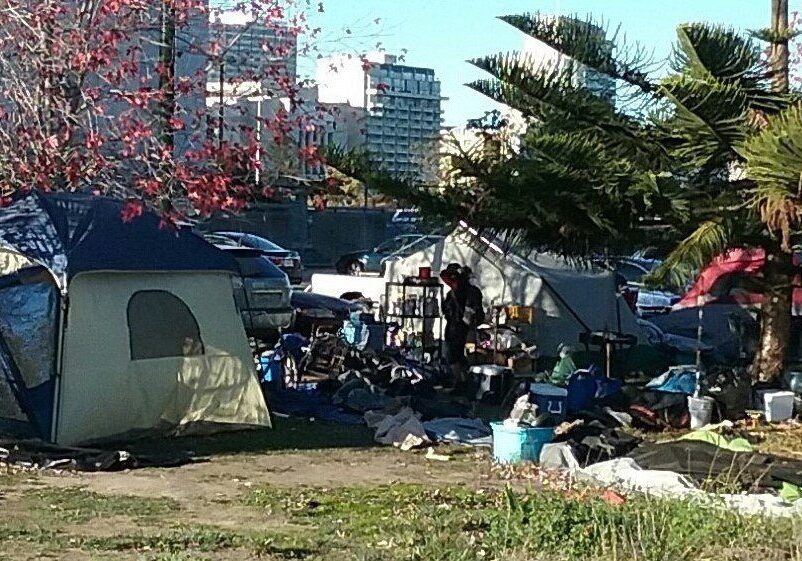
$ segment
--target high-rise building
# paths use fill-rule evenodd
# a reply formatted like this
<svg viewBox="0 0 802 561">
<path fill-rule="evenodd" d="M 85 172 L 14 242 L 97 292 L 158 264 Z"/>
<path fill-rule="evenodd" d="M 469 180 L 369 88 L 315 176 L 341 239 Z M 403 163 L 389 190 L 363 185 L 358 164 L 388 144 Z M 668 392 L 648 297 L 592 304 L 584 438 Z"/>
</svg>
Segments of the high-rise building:
<svg viewBox="0 0 802 561">
<path fill-rule="evenodd" d="M 304 180 L 319 180 L 325 178 L 325 167 L 317 156 L 329 146 L 346 146 L 354 144 L 354 139 L 364 124 L 364 110 L 344 105 L 318 103 L 317 87 L 300 88 L 294 98 L 280 97 L 267 93 L 259 82 L 243 82 L 225 87 L 222 98 L 223 141 L 246 144 L 253 140 L 257 142 L 258 158 L 261 163 L 260 179 L 269 184 L 281 178 L 292 178 Z M 214 82 L 210 82 L 207 100 L 209 134 L 214 138 L 220 138 L 219 120 L 221 115 L 221 98 Z"/>
<path fill-rule="evenodd" d="M 285 95 L 287 87 L 295 84 L 297 71 L 297 37 L 289 31 L 289 27 L 278 22 L 267 25 L 249 19 L 247 15 L 237 11 L 229 11 L 214 17 L 209 26 L 209 33 L 212 40 L 217 42 L 224 51 L 220 63 L 211 65 L 206 78 L 211 82 L 219 82 L 222 73 L 224 81 L 239 80 L 260 80 L 278 96 Z"/>
<path fill-rule="evenodd" d="M 583 87 L 606 100 L 614 102 L 616 90 L 615 81 L 609 76 L 592 69 L 565 55 L 548 45 L 530 36 L 526 36 L 520 56 L 536 68 L 543 69 L 568 70 L 570 74 L 573 85 L 577 87 Z M 566 16 L 554 16 L 558 26 L 562 22 L 580 23 L 586 25 L 592 25 Z M 590 33 L 604 40 L 605 32 L 603 28 L 596 26 L 589 27 Z M 613 48 L 612 42 L 606 42 L 611 52 Z"/>
<path fill-rule="evenodd" d="M 365 125 L 358 145 L 347 147 L 365 149 L 371 163 L 395 175 L 418 180 L 430 180 L 430 170 L 438 152 L 441 124 L 441 98 L 440 82 L 436 79 L 434 70 L 400 64 L 396 57 L 383 53 L 372 53 L 363 58 L 344 55 L 318 60 L 316 75 L 321 103 L 346 105 L 366 110 Z"/>
</svg>

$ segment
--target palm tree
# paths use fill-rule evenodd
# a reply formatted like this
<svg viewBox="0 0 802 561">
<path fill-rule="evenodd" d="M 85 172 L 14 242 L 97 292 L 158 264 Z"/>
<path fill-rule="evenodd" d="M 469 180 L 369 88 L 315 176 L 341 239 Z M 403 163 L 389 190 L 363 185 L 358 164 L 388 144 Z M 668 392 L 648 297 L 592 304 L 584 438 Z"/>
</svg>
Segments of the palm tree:
<svg viewBox="0 0 802 561">
<path fill-rule="evenodd" d="M 549 66 L 517 53 L 493 55 L 469 61 L 490 75 L 468 86 L 520 113 L 528 130 L 503 158 L 475 157 L 467 153 L 452 159 L 454 183 L 444 188 L 408 184 L 356 165 L 354 159 L 334 158 L 352 174 L 366 179 L 373 186 L 443 216 L 468 220 L 474 226 L 507 233 L 520 243 L 577 256 L 661 244 L 669 255 L 655 276 L 674 284 L 684 284 L 701 268 L 730 247 L 763 248 L 768 261 L 760 283 L 764 296 L 761 343 L 754 367 L 755 378 L 775 379 L 783 370 L 789 340 L 793 270 L 791 252 L 802 216 L 802 110 L 796 95 L 788 92 L 787 45 L 792 34 L 787 27 L 787 0 L 773 0 L 772 28 L 747 34 L 719 26 L 693 23 L 679 25 L 668 74 L 660 79 L 644 48 L 627 45 L 617 31 L 611 38 L 596 21 L 536 14 L 505 16 L 499 19 L 558 51 L 564 57 Z M 577 80 L 578 69 L 593 78 L 591 84 L 615 83 L 615 99 Z M 771 57 L 763 57 L 761 40 L 771 45 Z"/>
</svg>

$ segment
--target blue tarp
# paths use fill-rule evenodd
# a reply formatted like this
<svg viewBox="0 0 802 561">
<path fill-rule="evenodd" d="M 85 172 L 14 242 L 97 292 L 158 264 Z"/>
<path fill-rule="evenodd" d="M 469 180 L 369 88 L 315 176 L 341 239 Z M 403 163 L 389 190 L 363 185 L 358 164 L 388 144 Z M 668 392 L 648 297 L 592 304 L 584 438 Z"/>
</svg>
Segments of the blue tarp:
<svg viewBox="0 0 802 561">
<path fill-rule="evenodd" d="M 265 393 L 271 411 L 293 416 L 310 418 L 343 424 L 365 424 L 362 416 L 344 411 L 338 406 L 333 404 L 331 399 L 317 392 L 309 392 L 271 387 Z"/>
<path fill-rule="evenodd" d="M 694 395 L 697 388 L 697 379 L 699 372 L 695 366 L 691 365 L 682 365 L 672 367 L 666 372 L 650 381 L 646 386 L 650 390 L 667 393 L 672 393 L 690 395 Z"/>
<path fill-rule="evenodd" d="M 97 271 L 179 271 L 216 270 L 238 272 L 237 264 L 233 257 L 219 250 L 194 233 L 160 226 L 160 218 L 153 213 L 147 212 L 129 222 L 122 221 L 123 202 L 117 200 L 85 194 L 67 193 L 48 194 L 32 191 L 0 210 L 0 247 L 13 250 L 45 266 L 54 274 L 61 289 L 65 291 L 68 280 L 82 272 Z"/>
<path fill-rule="evenodd" d="M 293 291 L 291 298 L 291 303 L 294 309 L 320 309 L 329 311 L 336 316 L 344 318 L 348 316 L 352 311 L 361 311 L 362 307 L 360 304 L 337 298 L 309 292 L 303 292 Z"/>
</svg>

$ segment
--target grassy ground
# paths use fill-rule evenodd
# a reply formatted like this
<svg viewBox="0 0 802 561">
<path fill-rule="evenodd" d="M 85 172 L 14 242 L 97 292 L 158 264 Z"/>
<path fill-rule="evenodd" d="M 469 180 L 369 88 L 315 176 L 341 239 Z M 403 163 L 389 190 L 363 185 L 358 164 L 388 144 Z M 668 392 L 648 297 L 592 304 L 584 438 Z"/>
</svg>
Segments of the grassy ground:
<svg viewBox="0 0 802 561">
<path fill-rule="evenodd" d="M 369 560 L 516 561 L 531 560 L 664 561 L 706 559 L 727 560 L 802 561 L 802 520 L 765 520 L 681 502 L 629 497 L 624 504 L 614 505 L 602 500 L 598 490 L 553 491 L 519 482 L 513 489 L 493 475 L 487 454 L 450 448 L 450 462 L 428 461 L 423 453 L 371 447 L 369 435 L 363 428 L 283 420 L 272 430 L 139 444 L 147 452 L 187 451 L 211 455 L 208 461 L 170 469 L 148 469 L 119 473 L 78 474 L 24 473 L 0 470 L 0 559 L 14 561 L 39 559 L 160 561 L 274 559 Z M 768 431 L 762 445 L 781 449 L 794 443 L 784 431 Z"/>
<path fill-rule="evenodd" d="M 704 559 L 729 560 L 802 560 L 798 537 L 802 531 L 802 521 L 767 521 L 675 501 L 657 501 L 633 498 L 623 505 L 613 506 L 594 496 L 460 487 L 398 484 L 374 487 L 309 488 L 293 489 L 265 485 L 254 488 L 229 501 L 214 501 L 212 507 L 221 510 L 248 509 L 261 519 L 260 525 L 235 527 L 187 522 L 190 513 L 173 500 L 98 494 L 80 488 L 65 490 L 46 487 L 23 490 L 0 524 L 4 560 L 45 559 L 229 560 L 234 559 L 440 560 L 618 560 L 667 561 Z"/>
</svg>

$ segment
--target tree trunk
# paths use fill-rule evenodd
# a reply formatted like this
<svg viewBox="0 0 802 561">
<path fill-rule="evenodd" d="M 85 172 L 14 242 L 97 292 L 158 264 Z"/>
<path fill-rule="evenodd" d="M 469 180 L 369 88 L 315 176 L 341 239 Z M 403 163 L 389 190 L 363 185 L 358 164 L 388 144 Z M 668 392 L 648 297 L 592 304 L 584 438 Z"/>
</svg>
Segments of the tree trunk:
<svg viewBox="0 0 802 561">
<path fill-rule="evenodd" d="M 175 115 L 175 63 L 176 11 L 172 0 L 163 0 L 161 6 L 161 32 L 159 52 L 159 63 L 161 67 L 159 73 L 159 88 L 162 94 L 159 113 L 161 139 L 165 146 L 172 152 L 174 145 L 174 132 L 171 120 Z"/>
<path fill-rule="evenodd" d="M 788 29 L 788 0 L 772 0 L 771 29 L 773 37 L 771 44 L 770 56 L 770 60 L 772 71 L 773 90 L 781 93 L 787 93 L 789 88 L 789 52 Z"/>
<path fill-rule="evenodd" d="M 782 250 L 781 243 L 777 242 L 766 247 L 766 265 L 764 271 L 765 290 L 761 313 L 761 331 L 759 344 L 752 368 L 752 376 L 755 381 L 770 382 L 779 379 L 784 371 L 790 339 L 790 331 L 794 275 L 792 253 Z M 788 0 L 771 0 L 771 23 L 772 39 L 770 57 L 772 73 L 773 90 L 779 93 L 787 93 L 789 88 L 788 6 Z"/>
<path fill-rule="evenodd" d="M 784 371 L 790 340 L 790 331 L 793 288 L 792 283 L 792 255 L 777 247 L 774 251 L 767 251 L 764 279 L 766 284 L 761 312 L 761 331 L 759 344 L 753 364 L 752 376 L 755 381 L 770 382 L 777 380 Z"/>
</svg>

